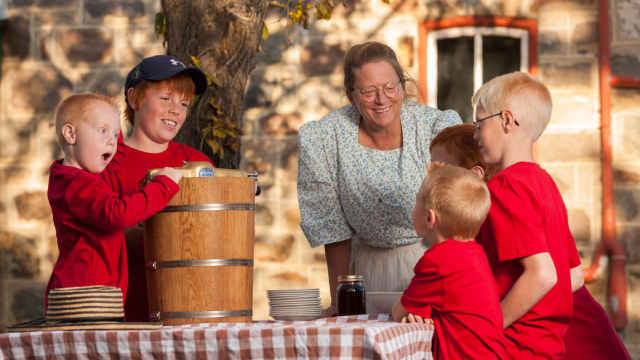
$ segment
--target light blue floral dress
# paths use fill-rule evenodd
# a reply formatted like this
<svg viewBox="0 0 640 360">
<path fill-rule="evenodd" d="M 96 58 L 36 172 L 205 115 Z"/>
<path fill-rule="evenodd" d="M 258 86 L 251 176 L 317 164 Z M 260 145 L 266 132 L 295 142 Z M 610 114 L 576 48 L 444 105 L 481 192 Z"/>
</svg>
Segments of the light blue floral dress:
<svg viewBox="0 0 640 360">
<path fill-rule="evenodd" d="M 297 185 L 299 204 L 302 217 L 301 227 L 309 243 L 313 247 L 346 240 L 356 236 L 367 245 L 380 248 L 393 248 L 422 241 L 413 228 L 411 214 L 420 185 L 425 176 L 430 160 L 429 145 L 436 134 L 444 128 L 461 123 L 459 115 L 454 111 L 441 111 L 407 99 L 401 108 L 401 120 L 403 139 L 403 148 L 387 151 L 376 150 L 364 147 L 358 143 L 359 111 L 350 104 L 328 114 L 320 120 L 305 124 L 299 131 L 299 168 Z"/>
</svg>

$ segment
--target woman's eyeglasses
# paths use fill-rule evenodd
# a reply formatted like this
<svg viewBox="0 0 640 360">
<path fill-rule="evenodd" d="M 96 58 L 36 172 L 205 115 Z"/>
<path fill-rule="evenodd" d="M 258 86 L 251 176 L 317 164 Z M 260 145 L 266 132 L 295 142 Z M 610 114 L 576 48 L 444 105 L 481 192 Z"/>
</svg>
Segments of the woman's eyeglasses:
<svg viewBox="0 0 640 360">
<path fill-rule="evenodd" d="M 389 83 L 385 85 L 381 88 L 371 87 L 364 90 L 360 90 L 354 89 L 354 91 L 361 93 L 362 97 L 365 102 L 371 102 L 375 100 L 378 94 L 378 90 L 382 90 L 387 98 L 393 98 L 398 94 L 400 82 L 397 83 Z"/>
<path fill-rule="evenodd" d="M 481 129 L 479 125 L 480 122 L 498 115 L 500 115 L 503 113 L 501 112 L 499 113 L 498 113 L 476 121 L 474 123 L 475 130 L 476 132 L 480 132 L 480 128 Z M 519 124 L 514 118 L 514 122 L 518 127 L 519 125 Z"/>
</svg>

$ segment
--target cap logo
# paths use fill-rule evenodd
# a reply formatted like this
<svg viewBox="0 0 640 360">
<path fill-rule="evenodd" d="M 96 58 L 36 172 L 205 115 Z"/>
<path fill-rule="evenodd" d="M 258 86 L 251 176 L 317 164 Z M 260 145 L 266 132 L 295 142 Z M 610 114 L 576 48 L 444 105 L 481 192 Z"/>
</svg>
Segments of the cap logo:
<svg viewBox="0 0 640 360">
<path fill-rule="evenodd" d="M 140 73 L 140 69 L 137 67 L 136 67 L 134 72 L 133 73 L 132 78 L 135 79 L 139 77 Z"/>
<path fill-rule="evenodd" d="M 173 65 L 177 65 L 179 64 L 183 66 L 184 67 L 186 66 L 181 62 L 174 59 L 171 59 L 170 61 Z"/>
</svg>

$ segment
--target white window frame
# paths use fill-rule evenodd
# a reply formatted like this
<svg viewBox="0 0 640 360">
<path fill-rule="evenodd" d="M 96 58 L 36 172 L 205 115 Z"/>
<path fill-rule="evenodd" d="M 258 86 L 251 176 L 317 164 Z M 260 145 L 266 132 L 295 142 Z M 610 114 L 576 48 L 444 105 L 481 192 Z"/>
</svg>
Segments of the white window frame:
<svg viewBox="0 0 640 360">
<path fill-rule="evenodd" d="M 437 66 L 438 62 L 437 45 L 437 40 L 441 39 L 468 36 L 474 37 L 474 93 L 482 86 L 483 82 L 482 75 L 483 71 L 482 56 L 482 36 L 503 36 L 521 39 L 521 58 L 520 71 L 529 72 L 529 32 L 524 29 L 501 27 L 459 27 L 446 29 L 430 31 L 428 34 L 427 45 L 427 96 L 428 106 L 437 107 Z"/>
</svg>

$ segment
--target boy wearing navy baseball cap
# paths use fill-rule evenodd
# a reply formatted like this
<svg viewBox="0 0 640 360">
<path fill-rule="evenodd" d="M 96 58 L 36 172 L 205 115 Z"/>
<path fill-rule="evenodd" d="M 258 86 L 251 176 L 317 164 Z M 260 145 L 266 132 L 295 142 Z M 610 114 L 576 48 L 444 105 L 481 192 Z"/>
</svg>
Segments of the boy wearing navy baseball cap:
<svg viewBox="0 0 640 360">
<path fill-rule="evenodd" d="M 124 91 L 126 103 L 125 116 L 126 121 L 133 125 L 133 132 L 125 144 L 125 159 L 121 170 L 110 178 L 114 189 L 121 196 L 127 196 L 139 192 L 139 182 L 149 169 L 182 166 L 184 161 L 211 161 L 206 155 L 183 144 L 172 142 L 185 121 L 194 96 L 204 94 L 207 89 L 207 77 L 199 68 L 185 66 L 178 58 L 166 55 L 158 55 L 144 59 L 129 72 L 125 84 Z M 127 245 L 129 288 L 125 301 L 125 309 L 126 321 L 148 321 L 149 315 L 144 257 L 143 231 L 139 228 L 130 228 L 125 230 L 125 237 Z"/>
</svg>

